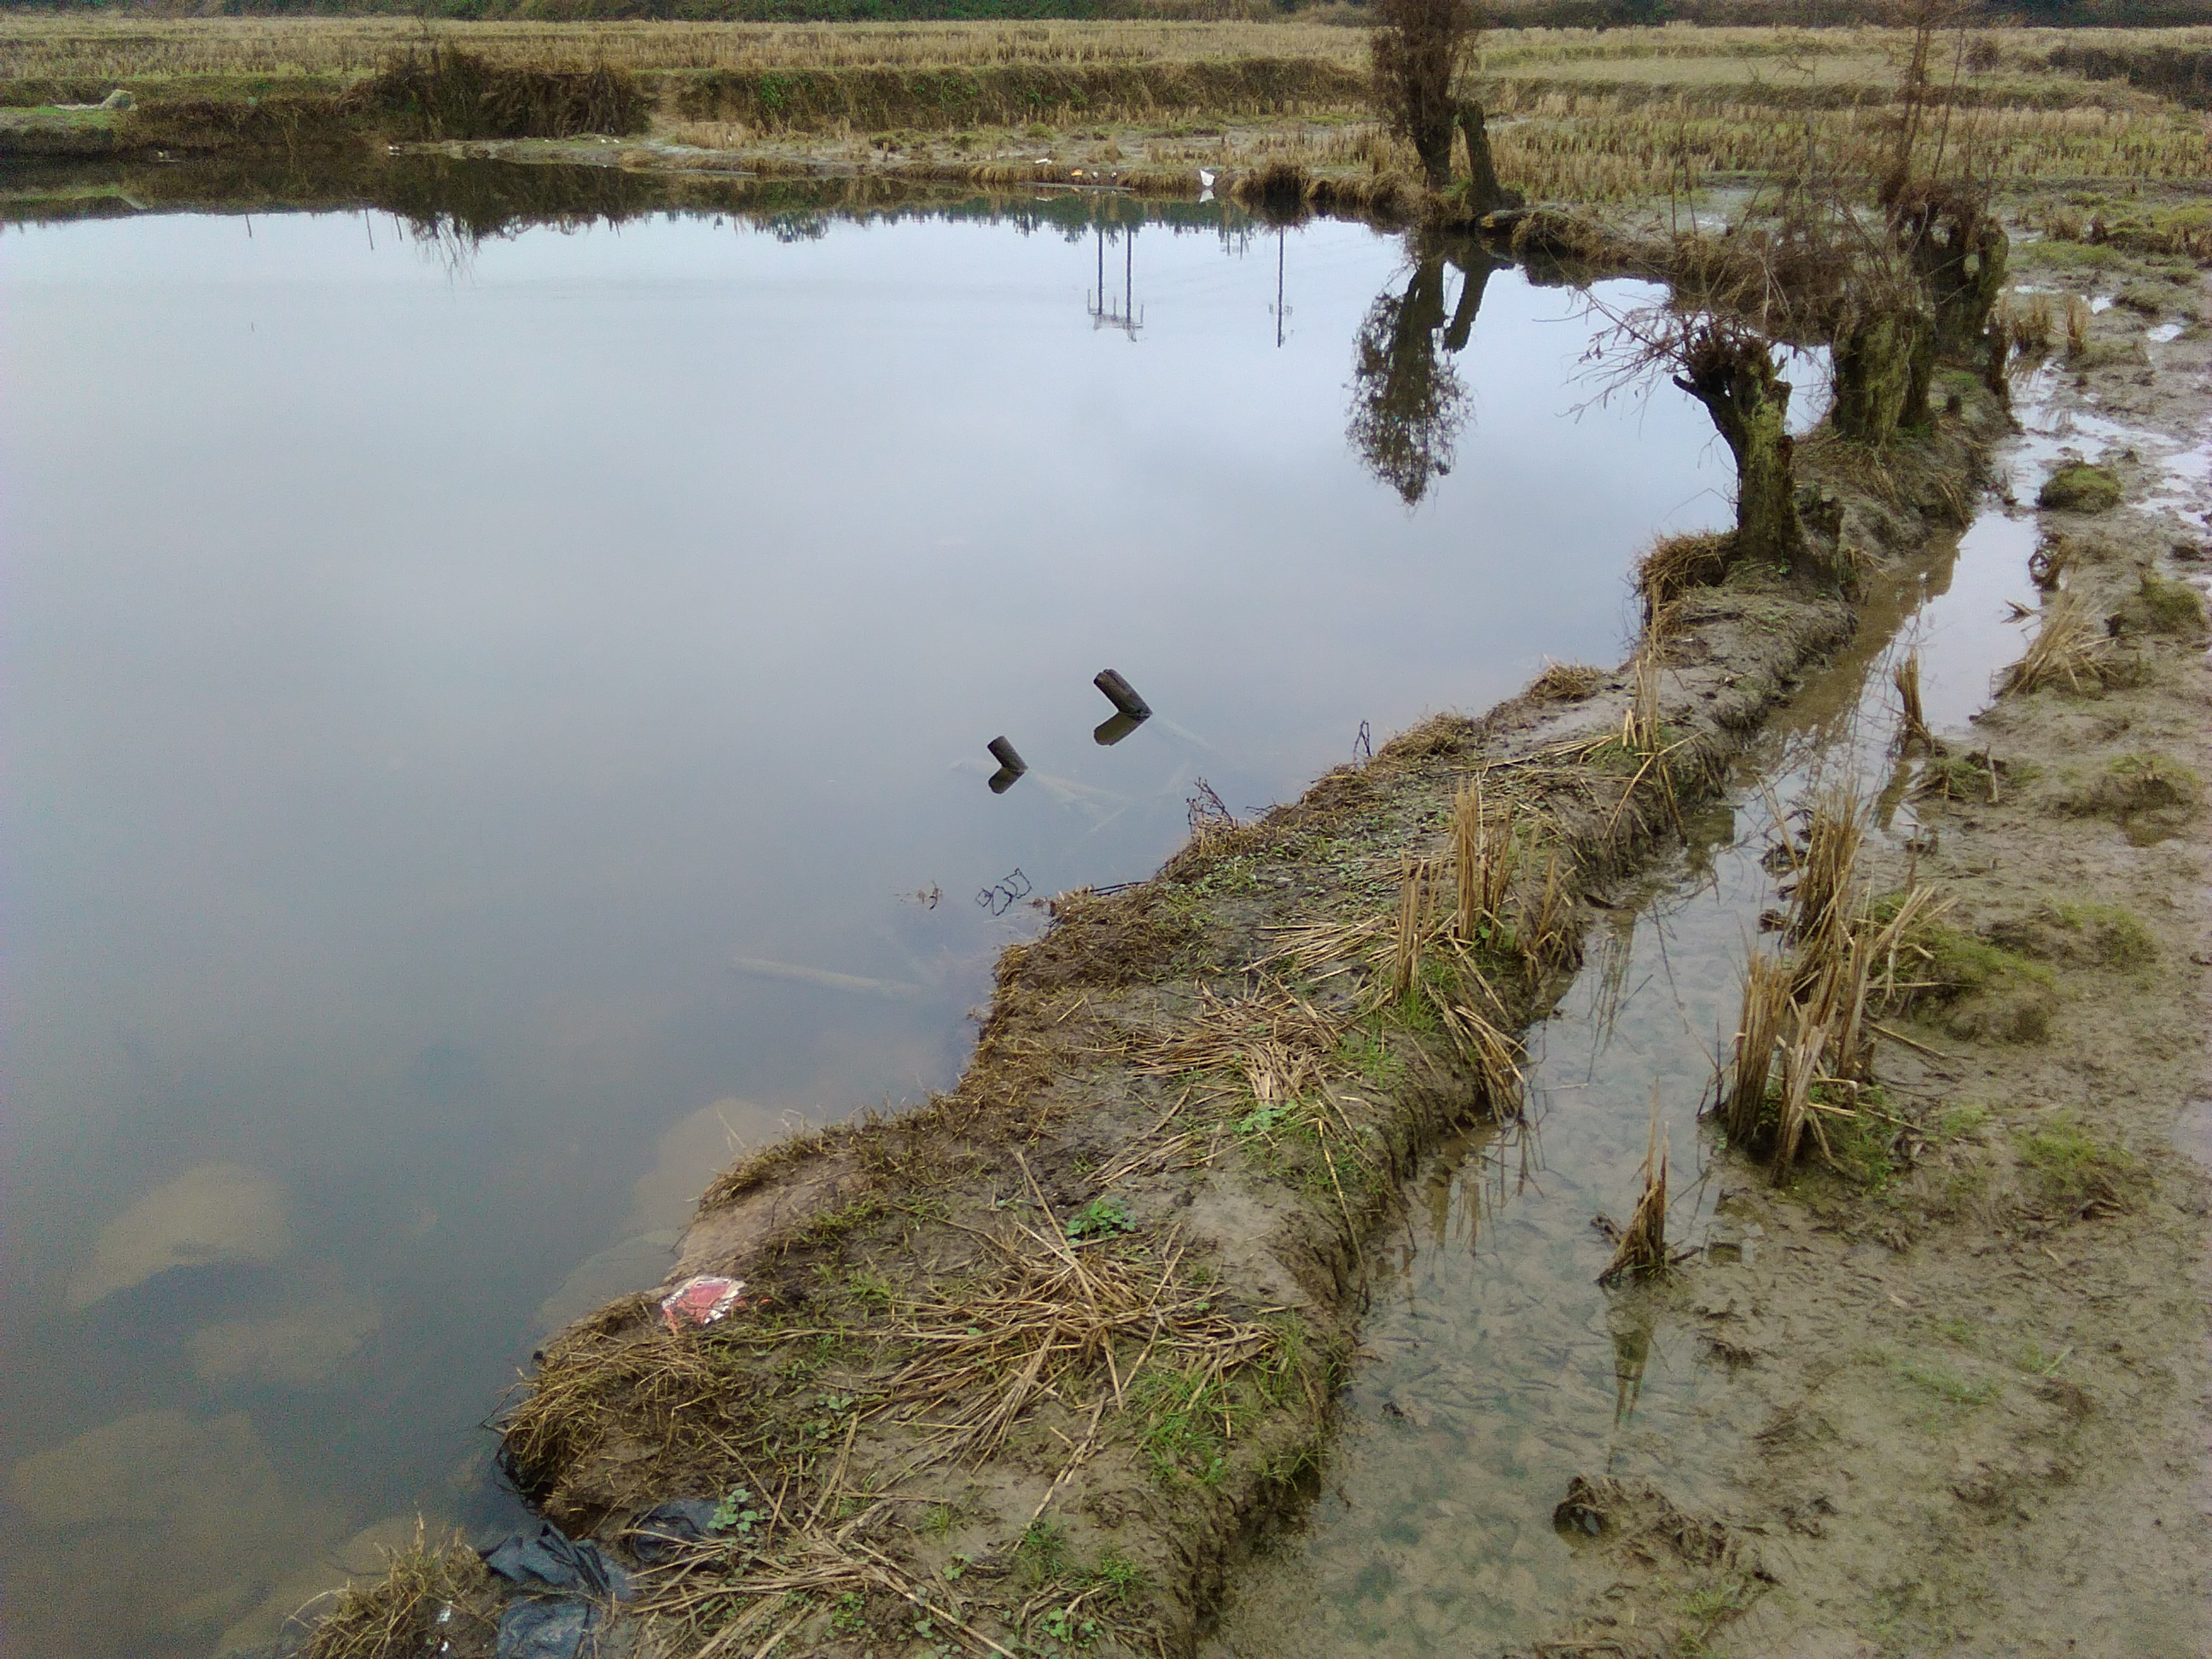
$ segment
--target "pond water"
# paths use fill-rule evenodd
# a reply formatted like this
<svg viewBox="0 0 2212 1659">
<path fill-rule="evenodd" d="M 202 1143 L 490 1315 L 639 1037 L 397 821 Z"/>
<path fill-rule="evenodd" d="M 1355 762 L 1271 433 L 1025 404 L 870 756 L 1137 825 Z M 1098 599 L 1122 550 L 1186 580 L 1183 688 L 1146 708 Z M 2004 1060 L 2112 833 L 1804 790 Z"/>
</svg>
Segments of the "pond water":
<svg viewBox="0 0 2212 1659">
<path fill-rule="evenodd" d="M 1200 778 L 1242 813 L 1433 709 L 1486 706 L 1553 658 L 1618 659 L 1629 561 L 1655 533 L 1723 522 L 1730 474 L 1704 415 L 1675 391 L 1578 413 L 1592 323 L 1574 292 L 1354 225 L 1269 230 L 1212 210 L 1111 233 L 1006 212 L 813 219 L 797 228 L 700 211 L 521 228 L 482 243 L 362 212 L 151 215 L 11 228 L 0 240 L 8 1173 L 0 1424 L 7 1651 L 154 1658 L 247 1650 L 362 1547 L 425 1516 L 483 1528 L 508 1517 L 481 1424 L 544 1333 L 662 1271 L 692 1196 L 736 1151 L 792 1123 L 915 1098 L 956 1077 L 994 957 L 1055 890 L 1141 878 L 1180 842 Z M 1093 674 L 1111 665 L 1158 711 L 1110 746 Z M 1030 769 L 994 794 L 986 742 L 1004 734 Z"/>
</svg>

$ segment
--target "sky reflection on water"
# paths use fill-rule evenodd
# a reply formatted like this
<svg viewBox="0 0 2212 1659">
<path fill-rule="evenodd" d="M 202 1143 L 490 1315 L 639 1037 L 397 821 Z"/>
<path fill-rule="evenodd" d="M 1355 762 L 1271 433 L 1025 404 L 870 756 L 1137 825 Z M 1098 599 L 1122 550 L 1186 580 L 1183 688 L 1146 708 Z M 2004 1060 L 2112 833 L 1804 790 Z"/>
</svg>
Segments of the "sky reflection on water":
<svg viewBox="0 0 2212 1659">
<path fill-rule="evenodd" d="M 1431 709 L 1486 706 L 1552 658 L 1616 659 L 1628 562 L 1656 532 L 1720 522 L 1729 474 L 1703 415 L 1674 392 L 1575 416 L 1588 331 L 1571 294 L 1498 270 L 1455 352 L 1465 277 L 1447 263 L 1437 295 L 1399 240 L 1340 223 L 1246 239 L 1146 229 L 1126 254 L 1139 329 L 1103 328 L 1094 241 L 973 222 L 834 222 L 811 240 L 672 216 L 485 243 L 454 269 L 380 218 L 161 216 L 28 229 L 0 243 L 4 465 L 9 1166 L 3 1438 L 11 1650 L 203 1655 L 357 1531 L 412 1512 L 478 1522 L 500 1513 L 477 1425 L 547 1326 L 658 1274 L 692 1194 L 736 1144 L 951 1081 L 996 950 L 1038 924 L 1033 898 L 1146 874 L 1177 843 L 1196 778 L 1248 811 Z M 1364 319 L 1412 303 L 1431 344 L 1463 392 L 1447 472 L 1382 483 L 1346 440 Z M 1157 714 L 1110 747 L 1095 672 L 1120 669 Z M 1005 732 L 1031 769 L 994 798 L 985 741 Z"/>
</svg>

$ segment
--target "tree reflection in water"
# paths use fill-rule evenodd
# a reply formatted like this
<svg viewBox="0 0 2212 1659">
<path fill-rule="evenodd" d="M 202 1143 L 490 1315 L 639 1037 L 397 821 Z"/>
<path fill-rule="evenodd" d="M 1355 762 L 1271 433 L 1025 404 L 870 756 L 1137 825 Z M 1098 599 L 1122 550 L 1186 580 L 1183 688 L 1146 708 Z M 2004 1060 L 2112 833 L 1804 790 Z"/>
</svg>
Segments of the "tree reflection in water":
<svg viewBox="0 0 2212 1659">
<path fill-rule="evenodd" d="M 1436 477 L 1449 471 L 1468 413 L 1468 394 L 1449 356 L 1438 357 L 1438 335 L 1446 354 L 1456 355 L 1468 342 L 1493 263 L 1478 243 L 1423 239 L 1409 240 L 1415 266 L 1401 295 L 1385 290 L 1371 306 L 1357 336 L 1348 434 L 1368 468 L 1412 507 L 1422 501 Z M 1447 319 L 1445 267 L 1448 264 L 1462 274 L 1462 284 Z"/>
</svg>

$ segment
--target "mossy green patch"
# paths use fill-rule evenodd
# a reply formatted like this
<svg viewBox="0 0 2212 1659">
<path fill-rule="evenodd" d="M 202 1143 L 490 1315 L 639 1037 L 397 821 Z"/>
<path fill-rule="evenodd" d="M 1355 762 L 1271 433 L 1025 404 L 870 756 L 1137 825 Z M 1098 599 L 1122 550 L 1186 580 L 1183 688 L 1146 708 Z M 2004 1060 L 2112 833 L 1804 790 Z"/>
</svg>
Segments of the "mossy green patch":
<svg viewBox="0 0 2212 1659">
<path fill-rule="evenodd" d="M 2192 637 L 2203 635 L 2206 629 L 2206 610 L 2203 595 L 2187 582 L 2165 579 L 2148 570 L 2139 573 L 2138 591 L 2116 611 L 2107 624 L 2114 634 L 2148 634 Z"/>
<path fill-rule="evenodd" d="M 2156 959 L 2158 947 L 2148 927 L 2132 912 L 2121 906 L 2083 902 L 2058 904 L 2051 908 L 2051 916 L 2059 927 L 2081 938 L 2090 957 L 2102 965 L 2122 968 L 2145 965 Z"/>
<path fill-rule="evenodd" d="M 2015 1138 L 2015 1151 L 2033 1206 L 2044 1212 L 2080 1218 L 2118 1212 L 2136 1206 L 2148 1185 L 2148 1173 L 2140 1160 L 2125 1148 L 2093 1134 L 2075 1114 L 2058 1113 Z"/>
<path fill-rule="evenodd" d="M 2119 505 L 2122 489 L 2118 477 L 2106 468 L 2080 462 L 2056 471 L 2043 484 L 2037 497 L 2040 507 L 2094 514 L 2106 512 Z"/>
<path fill-rule="evenodd" d="M 1942 1141 L 1950 1142 L 1977 1137 L 1991 1121 L 1993 1115 L 1987 1107 L 1977 1104 L 1963 1104 L 1946 1109 L 1938 1115 L 1936 1124 L 1936 1133 Z"/>
<path fill-rule="evenodd" d="M 2143 813 L 2188 813 L 2198 809 L 2203 799 L 2203 782 L 2193 769 L 2166 755 L 2136 751 L 2116 757 L 2092 780 L 2068 789 L 2060 798 L 2062 809 L 2078 815 L 2109 817 L 2124 822 Z"/>
<path fill-rule="evenodd" d="M 2124 251 L 2106 244 L 2094 244 L 2046 239 L 2015 245 L 2010 252 L 2011 262 L 2021 266 L 2035 265 L 2055 270 L 2085 269 L 2107 269 L 2127 263 Z"/>
<path fill-rule="evenodd" d="M 1956 994 L 1976 991 L 2015 981 L 2051 988 L 2056 980 L 2050 968 L 2028 959 L 2019 952 L 1973 935 L 1939 925 L 1929 928 L 1923 937 L 1930 953 L 1927 975 L 1939 987 Z"/>
<path fill-rule="evenodd" d="M 1976 1407 L 1993 1401 L 2000 1391 L 1996 1383 L 1975 1383 L 1950 1367 L 1922 1359 L 1893 1358 L 1889 1365 L 1897 1376 L 1951 1405 Z"/>
</svg>

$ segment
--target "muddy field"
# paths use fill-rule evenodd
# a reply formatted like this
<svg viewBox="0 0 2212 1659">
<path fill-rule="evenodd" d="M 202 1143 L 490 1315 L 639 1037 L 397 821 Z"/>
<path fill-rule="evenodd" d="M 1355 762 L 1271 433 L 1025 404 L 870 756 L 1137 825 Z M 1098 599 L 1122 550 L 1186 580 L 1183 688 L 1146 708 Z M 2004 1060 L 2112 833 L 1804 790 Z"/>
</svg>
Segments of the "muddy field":
<svg viewBox="0 0 2212 1659">
<path fill-rule="evenodd" d="M 2039 554 L 2051 577 L 2039 627 L 2071 604 L 2090 617 L 2096 659 L 2078 678 L 1997 696 L 1969 727 L 1938 733 L 1946 753 L 1909 768 L 1927 823 L 1922 848 L 1881 855 L 1870 878 L 1881 889 L 1920 878 L 1956 902 L 1954 926 L 1987 944 L 1987 981 L 1962 1000 L 1901 1025 L 1880 1067 L 1899 1127 L 1879 1169 L 1778 1185 L 1731 1169 L 1720 1206 L 1742 1259 L 1703 1261 L 1668 1291 L 1725 1365 L 1755 1446 L 1725 1474 L 1731 1496 L 1686 1553 L 1656 1494 L 1624 1493 L 1622 1534 L 1601 1543 L 1622 1577 L 1573 1637 L 1608 1639 L 1682 1619 L 1685 1597 L 1714 1595 L 1743 1609 L 1713 1632 L 1714 1650 L 1745 1654 L 2195 1654 L 2208 1650 L 2205 1426 L 2206 890 L 2199 783 L 2207 765 L 2205 636 L 2196 602 L 2207 555 L 2200 495 L 2208 407 L 2203 289 L 2194 276 L 2117 259 L 2090 272 L 2035 270 L 2035 278 L 2087 300 L 2127 296 L 2096 315 L 2082 350 L 2056 368 L 2055 405 L 2080 423 L 2069 448 L 2111 468 L 2122 486 L 2117 506 L 2039 513 Z"/>
</svg>

